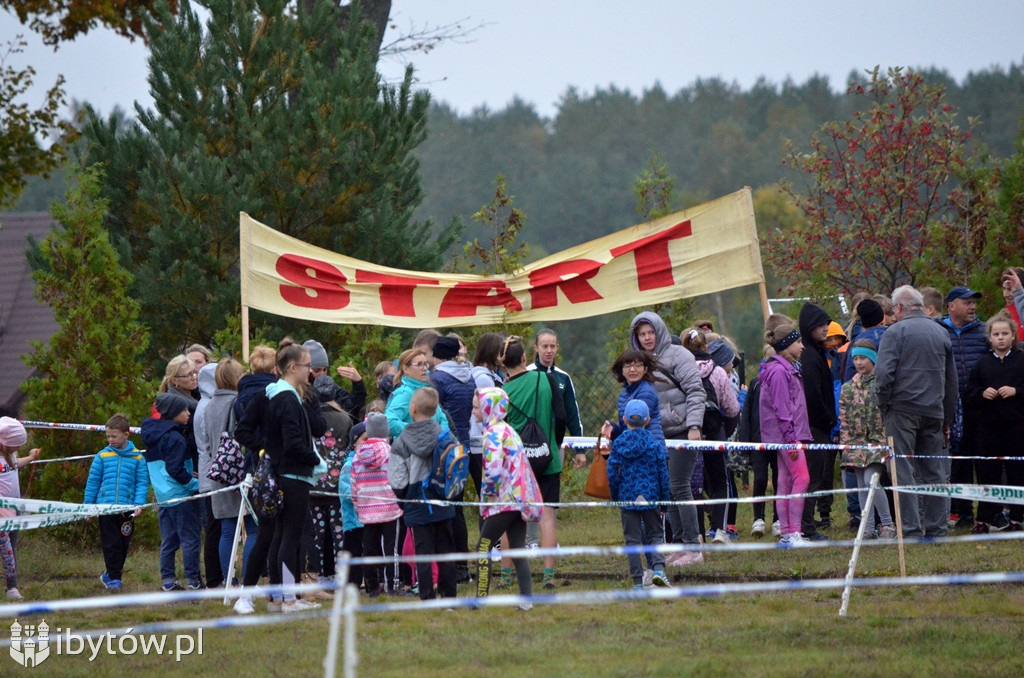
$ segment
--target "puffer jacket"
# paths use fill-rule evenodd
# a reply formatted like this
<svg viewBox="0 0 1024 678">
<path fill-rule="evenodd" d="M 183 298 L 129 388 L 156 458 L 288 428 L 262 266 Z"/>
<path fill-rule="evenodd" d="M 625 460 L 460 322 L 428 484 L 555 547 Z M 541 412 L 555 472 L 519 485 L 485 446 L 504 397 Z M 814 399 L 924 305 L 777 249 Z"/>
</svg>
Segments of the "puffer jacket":
<svg viewBox="0 0 1024 678">
<path fill-rule="evenodd" d="M 623 417 L 626 405 L 633 400 L 641 400 L 647 405 L 650 415 L 650 420 L 645 429 L 650 432 L 653 438 L 664 446 L 665 438 L 661 425 L 661 416 L 657 391 L 653 383 L 643 380 L 633 384 L 626 384 L 620 391 L 617 404 L 617 420 L 613 423 L 611 440 L 615 440 L 627 430 Z"/>
<path fill-rule="evenodd" d="M 622 502 L 636 502 L 632 505 L 620 507 L 626 510 L 647 510 L 660 508 L 655 503 L 670 500 L 669 480 L 664 448 L 646 429 L 625 430 L 612 444 L 607 466 L 607 471 L 611 501 Z"/>
<path fill-rule="evenodd" d="M 658 363 L 654 373 L 660 406 L 661 424 L 666 438 L 686 438 L 688 429 L 692 426 L 702 426 L 704 417 L 705 391 L 693 355 L 684 347 L 672 344 L 671 336 L 663 320 L 655 313 L 646 311 L 637 315 L 630 324 L 630 342 L 634 349 L 643 350 L 636 338 L 636 328 L 643 323 L 650 324 L 655 331 L 656 341 L 653 356 Z M 674 381 L 666 375 L 672 375 Z"/>
<path fill-rule="evenodd" d="M 460 442 L 468 445 L 470 437 L 470 426 L 472 415 L 472 402 L 476 387 L 470 365 L 450 360 L 436 366 L 430 376 L 431 383 L 438 392 L 440 405 L 447 413 L 455 424 L 456 434 Z"/>
<path fill-rule="evenodd" d="M 724 369 L 716 365 L 712 359 L 696 360 L 699 373 L 702 379 L 708 378 L 715 390 L 719 406 L 725 419 L 733 419 L 739 416 L 740 408 L 736 391 Z"/>
<path fill-rule="evenodd" d="M 198 480 L 192 476 L 194 465 L 188 453 L 187 443 L 183 434 L 183 427 L 171 420 L 152 418 L 146 418 L 142 421 L 141 430 L 143 441 L 146 445 L 145 457 L 149 479 L 153 487 L 157 502 L 162 502 L 194 495 L 199 489 Z"/>
<path fill-rule="evenodd" d="M 947 331 L 950 341 L 957 374 L 958 386 L 958 393 L 962 395 L 967 384 L 971 371 L 980 358 L 988 352 L 988 341 L 986 333 L 985 324 L 978 320 L 974 320 L 960 328 L 955 327 L 948 315 L 935 320 Z"/>
<path fill-rule="evenodd" d="M 91 464 L 84 495 L 84 504 L 113 504 L 140 505 L 146 502 L 149 486 L 147 466 L 144 456 L 129 439 L 124 449 L 119 449 L 108 445 L 96 454 Z"/>
<path fill-rule="evenodd" d="M 397 498 L 388 481 L 390 447 L 386 440 L 378 439 L 366 439 L 356 450 L 351 469 L 351 492 L 358 519 L 363 525 L 383 523 L 395 520 L 402 515 L 403 511 L 398 505 Z"/>
</svg>

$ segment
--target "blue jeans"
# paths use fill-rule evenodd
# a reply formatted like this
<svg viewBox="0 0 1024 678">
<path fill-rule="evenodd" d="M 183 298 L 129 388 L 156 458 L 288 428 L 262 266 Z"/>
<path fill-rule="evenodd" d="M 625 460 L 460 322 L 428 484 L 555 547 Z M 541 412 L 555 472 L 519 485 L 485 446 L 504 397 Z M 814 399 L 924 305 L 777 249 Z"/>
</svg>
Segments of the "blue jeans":
<svg viewBox="0 0 1024 678">
<path fill-rule="evenodd" d="M 197 585 L 201 583 L 200 566 L 200 529 L 198 505 L 194 500 L 158 509 L 158 516 L 161 535 L 160 562 L 162 584 L 169 585 L 176 582 L 175 567 L 175 553 L 181 547 L 186 577 L 188 584 Z"/>
<path fill-rule="evenodd" d="M 222 574 L 226 584 L 230 584 L 227 579 L 233 543 L 237 522 L 237 517 L 221 519 L 221 533 L 218 548 Z M 235 571 L 234 577 L 241 581 L 250 554 L 254 546 L 258 529 L 255 519 L 246 512 L 244 519 L 245 538 L 242 551 L 242 569 Z"/>
</svg>

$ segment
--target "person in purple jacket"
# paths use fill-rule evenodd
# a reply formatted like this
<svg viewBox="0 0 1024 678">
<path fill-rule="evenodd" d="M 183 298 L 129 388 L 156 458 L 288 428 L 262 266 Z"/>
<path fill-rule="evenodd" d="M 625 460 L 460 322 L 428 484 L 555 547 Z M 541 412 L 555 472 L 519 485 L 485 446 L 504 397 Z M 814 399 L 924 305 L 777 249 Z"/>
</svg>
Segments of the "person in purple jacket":
<svg viewBox="0 0 1024 678">
<path fill-rule="evenodd" d="M 766 443 L 797 444 L 812 441 L 802 378 L 796 364 L 803 350 L 800 331 L 790 317 L 772 314 L 766 324 L 765 341 L 774 349 L 775 355 L 766 360 L 760 374 L 760 421 L 762 441 Z M 808 489 L 809 477 L 806 459 L 803 450 L 792 449 L 779 452 L 778 495 L 801 495 Z M 810 545 L 799 532 L 805 500 L 801 497 L 789 499 L 777 499 L 776 506 L 779 516 L 781 532 L 780 544 L 791 547 Z"/>
</svg>

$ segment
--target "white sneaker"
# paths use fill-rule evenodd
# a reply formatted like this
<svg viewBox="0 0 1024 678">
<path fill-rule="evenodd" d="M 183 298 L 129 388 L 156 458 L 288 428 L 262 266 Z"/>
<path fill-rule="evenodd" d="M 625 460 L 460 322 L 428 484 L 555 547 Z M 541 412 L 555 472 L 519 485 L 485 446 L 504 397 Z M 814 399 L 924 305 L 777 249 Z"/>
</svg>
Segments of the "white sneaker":
<svg viewBox="0 0 1024 678">
<path fill-rule="evenodd" d="M 794 548 L 801 547 L 810 547 L 813 545 L 812 542 L 802 537 L 802 533 L 794 533 L 790 535 L 789 545 Z"/>
<path fill-rule="evenodd" d="M 772 523 L 772 535 L 775 537 L 781 537 L 781 527 L 780 522 L 777 520 Z"/>
<path fill-rule="evenodd" d="M 712 540 L 712 543 L 715 543 L 727 545 L 731 543 L 727 532 L 725 529 L 717 529 L 715 535 Z"/>
<path fill-rule="evenodd" d="M 17 588 L 11 588 L 7 590 L 7 598 L 11 600 L 24 600 L 24 596 L 21 594 Z"/>
<path fill-rule="evenodd" d="M 642 586 L 645 588 L 650 588 L 654 586 L 653 579 L 654 571 L 650 569 L 645 568 L 643 573 L 642 580 Z"/>
<path fill-rule="evenodd" d="M 276 613 L 281 612 L 282 608 L 282 602 L 270 600 L 267 604 L 267 613 Z"/>
<path fill-rule="evenodd" d="M 766 530 L 766 522 L 762 519 L 758 519 L 753 522 L 751 530 L 751 535 L 758 538 L 762 538 L 765 534 Z"/>
<path fill-rule="evenodd" d="M 521 603 L 517 606 L 519 611 L 529 611 L 533 609 L 533 603 L 528 601 Z"/>
<path fill-rule="evenodd" d="M 665 563 L 668 565 L 680 567 L 702 563 L 704 559 L 702 553 L 698 551 L 686 551 L 681 553 L 673 560 L 669 563 Z"/>
<path fill-rule="evenodd" d="M 281 607 L 281 612 L 287 614 L 308 611 L 308 610 L 317 609 L 321 607 L 320 603 L 315 603 L 302 599 L 297 599 L 293 601 L 283 603 Z"/>
<path fill-rule="evenodd" d="M 237 599 L 233 608 L 236 613 L 242 615 L 254 613 L 254 604 L 252 598 L 248 596 L 242 596 Z"/>
</svg>

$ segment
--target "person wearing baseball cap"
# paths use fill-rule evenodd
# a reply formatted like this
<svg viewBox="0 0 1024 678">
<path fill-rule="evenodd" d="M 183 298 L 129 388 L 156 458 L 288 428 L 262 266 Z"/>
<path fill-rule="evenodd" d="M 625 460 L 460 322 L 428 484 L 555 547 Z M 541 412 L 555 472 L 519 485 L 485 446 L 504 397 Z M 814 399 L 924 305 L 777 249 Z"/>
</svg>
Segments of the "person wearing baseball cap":
<svg viewBox="0 0 1024 678">
<path fill-rule="evenodd" d="M 613 440 L 607 468 L 611 501 L 621 502 L 620 511 L 625 545 L 632 546 L 665 544 L 664 532 L 658 502 L 670 501 L 669 479 L 664 446 L 645 427 L 650 418 L 649 406 L 644 401 L 635 399 L 627 402 L 621 413 L 627 429 Z M 665 554 L 654 552 L 649 557 L 653 573 L 651 581 L 655 586 L 665 587 L 670 586 L 665 570 Z M 642 589 L 644 572 L 642 555 L 633 552 L 628 555 L 629 573 L 635 589 Z"/>
<path fill-rule="evenodd" d="M 961 400 L 969 376 L 975 364 L 989 349 L 984 323 L 976 318 L 976 303 L 982 294 L 964 286 L 958 286 L 951 289 L 946 296 L 947 315 L 936 320 L 948 333 L 952 346 L 958 381 L 958 393 Z M 973 455 L 972 444 L 973 433 L 964 424 L 962 405 L 958 402 L 955 419 L 950 431 L 950 455 L 955 457 Z M 973 502 L 953 497 L 950 510 L 950 523 L 960 528 L 972 528 L 974 523 Z M 972 483 L 974 478 L 974 461 L 969 459 L 952 459 L 950 475 L 950 483 Z"/>
</svg>

